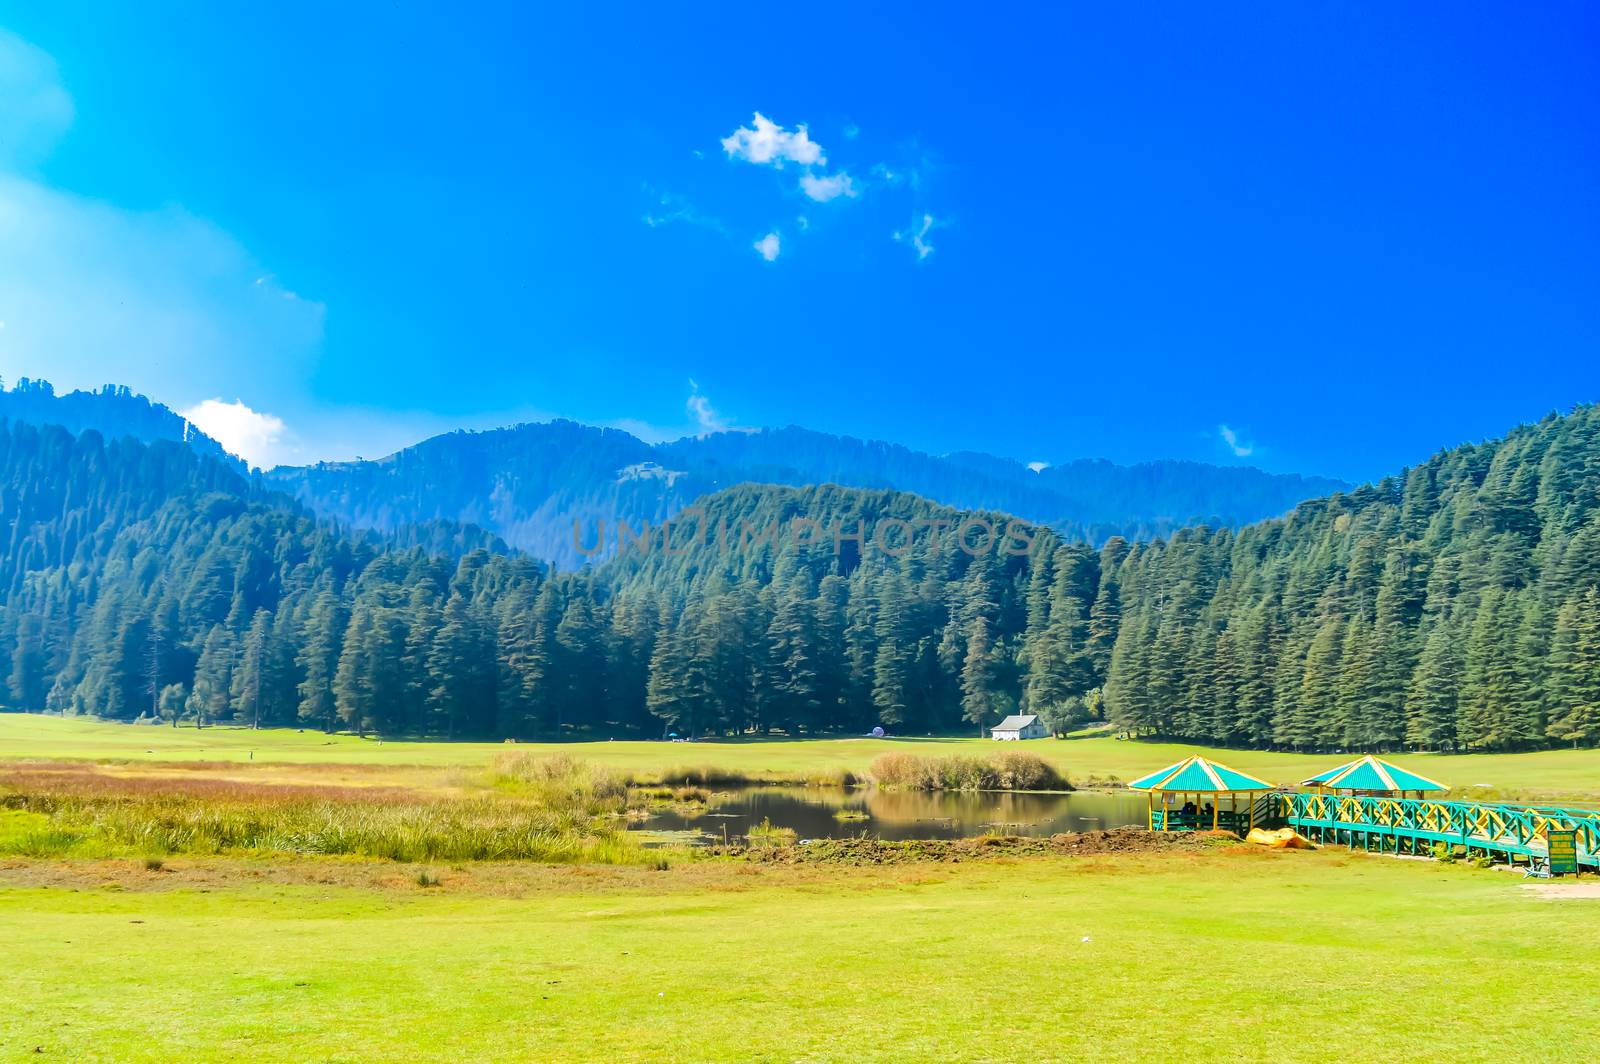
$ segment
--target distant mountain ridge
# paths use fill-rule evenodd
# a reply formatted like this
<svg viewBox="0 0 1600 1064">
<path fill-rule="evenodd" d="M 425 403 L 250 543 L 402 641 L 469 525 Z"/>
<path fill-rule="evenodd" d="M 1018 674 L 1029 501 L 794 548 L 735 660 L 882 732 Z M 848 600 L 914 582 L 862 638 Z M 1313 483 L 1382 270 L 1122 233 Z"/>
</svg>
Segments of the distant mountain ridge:
<svg viewBox="0 0 1600 1064">
<path fill-rule="evenodd" d="M 711 493 L 748 482 L 800 487 L 824 484 L 912 493 L 954 509 L 1002 511 L 1052 528 L 1068 540 L 1098 545 L 1115 536 L 1142 542 L 1194 525 L 1234 528 L 1286 513 L 1303 500 L 1348 489 L 1338 480 L 1169 460 L 1122 466 L 1103 460 L 1077 460 L 1035 471 L 1019 461 L 976 452 L 933 455 L 895 444 L 823 433 L 797 427 L 716 433 L 653 445 L 621 430 L 559 420 L 476 432 L 460 431 L 433 437 L 384 458 L 277 468 L 260 474 L 265 485 L 292 495 L 319 517 L 396 537 L 400 543 L 433 543 L 451 552 L 477 540 L 476 525 L 512 546 L 570 570 L 598 558 L 585 553 L 603 521 L 613 544 L 617 521 L 655 526 Z M 0 395 L 0 418 L 152 442 L 172 439 L 248 475 L 248 466 L 171 409 L 120 386 L 58 395 L 47 382 L 24 379 Z"/>
<path fill-rule="evenodd" d="M 1285 513 L 1303 500 L 1348 488 L 1342 481 L 1188 462 L 1152 462 L 1130 467 L 1086 459 L 1035 472 L 1018 461 L 973 453 L 934 456 L 895 444 L 830 435 L 797 427 L 718 433 L 653 446 L 623 431 L 556 421 L 434 437 L 381 460 L 280 467 L 264 475 L 317 512 L 355 526 L 383 529 L 401 523 L 442 519 L 480 524 L 515 546 L 569 569 L 585 560 L 575 543 L 574 521 L 588 544 L 601 521 L 657 524 L 710 493 L 745 482 L 801 486 L 832 483 L 855 488 L 903 490 L 955 508 L 998 510 L 1052 527 L 1068 539 L 1098 544 L 1115 535 L 1143 541 L 1195 523 L 1234 527 Z"/>
</svg>

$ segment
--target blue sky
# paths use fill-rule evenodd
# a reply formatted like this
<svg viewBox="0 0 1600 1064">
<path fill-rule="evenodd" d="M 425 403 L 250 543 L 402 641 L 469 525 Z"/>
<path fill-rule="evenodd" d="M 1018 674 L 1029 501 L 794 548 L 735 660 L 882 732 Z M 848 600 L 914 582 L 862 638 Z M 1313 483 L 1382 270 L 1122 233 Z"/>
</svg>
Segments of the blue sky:
<svg viewBox="0 0 1600 1064">
<path fill-rule="evenodd" d="M 405 5 L 0 5 L 0 373 L 81 386 L 116 380 L 206 418 L 257 462 L 380 454 L 439 430 L 561 415 L 665 437 L 706 428 L 795 424 L 942 451 L 973 448 L 1030 460 L 1187 458 L 1367 478 L 1600 395 L 1600 16 L 1588 5 L 1283 8 L 1239 5 L 979 9 L 966 5 L 666 9 L 662 6 L 456 12 Z"/>
</svg>

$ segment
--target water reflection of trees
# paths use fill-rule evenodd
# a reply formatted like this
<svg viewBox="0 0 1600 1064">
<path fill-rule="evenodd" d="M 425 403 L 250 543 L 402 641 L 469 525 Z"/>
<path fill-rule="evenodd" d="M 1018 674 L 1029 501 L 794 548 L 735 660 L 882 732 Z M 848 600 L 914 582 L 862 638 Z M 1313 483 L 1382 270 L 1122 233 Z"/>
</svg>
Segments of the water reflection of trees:
<svg viewBox="0 0 1600 1064">
<path fill-rule="evenodd" d="M 935 792 L 900 790 L 872 790 L 866 797 L 867 809 L 874 818 L 884 822 L 905 824 L 934 820 L 948 820 L 963 824 L 1031 824 L 1066 817 L 1072 795 L 1025 794 L 1002 792 Z"/>
</svg>

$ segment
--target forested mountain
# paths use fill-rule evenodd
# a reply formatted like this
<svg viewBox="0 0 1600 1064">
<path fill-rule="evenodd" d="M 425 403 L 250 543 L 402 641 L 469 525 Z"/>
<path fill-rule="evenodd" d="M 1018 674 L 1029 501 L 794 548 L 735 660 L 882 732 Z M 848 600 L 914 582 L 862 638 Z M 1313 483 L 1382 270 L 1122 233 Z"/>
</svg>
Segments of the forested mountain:
<svg viewBox="0 0 1600 1064">
<path fill-rule="evenodd" d="M 388 530 L 407 523 L 442 520 L 472 523 L 493 531 L 513 546 L 572 569 L 585 560 L 574 546 L 574 522 L 591 531 L 599 520 L 659 521 L 717 486 L 658 468 L 652 448 L 625 432 L 558 421 L 483 432 L 458 432 L 436 437 L 380 460 L 320 463 L 306 467 L 279 467 L 266 474 L 267 479 L 320 514 L 353 526 Z"/>
<path fill-rule="evenodd" d="M 438 518 L 482 524 L 518 547 L 566 568 L 576 568 L 585 558 L 574 546 L 572 523 L 659 521 L 711 492 L 745 482 L 797 485 L 827 484 L 907 491 L 958 509 L 995 509 L 1051 526 L 1067 539 L 1097 544 L 1115 535 L 1142 540 L 1202 521 L 1229 527 L 1284 513 L 1300 500 L 1346 487 L 1337 481 L 1183 462 L 1159 462 L 1127 467 L 1101 461 L 1076 462 L 1035 472 L 1017 461 L 967 453 L 937 457 L 882 442 L 869 442 L 794 428 L 724 432 L 653 446 L 625 433 L 559 421 L 476 433 L 458 432 L 430 439 L 382 460 L 275 469 L 267 477 L 323 515 L 357 526 L 384 529 L 406 522 Z"/>
<path fill-rule="evenodd" d="M 0 425 L 0 643 L 10 704 L 130 719 L 143 715 L 464 737 L 864 730 L 877 723 L 904 734 L 975 729 L 1021 707 L 1063 724 L 1100 711 L 1134 732 L 1262 746 L 1381 749 L 1408 746 L 1510 749 L 1600 738 L 1600 409 L 1592 407 L 1516 430 L 1502 441 L 1458 448 L 1391 480 L 1299 506 L 1291 516 L 1233 531 L 1196 528 L 1147 545 L 1113 537 L 1098 551 L 996 513 L 956 511 L 903 492 L 747 484 L 711 494 L 665 529 L 658 523 L 601 566 L 557 574 L 529 557 L 473 547 L 473 530 L 442 523 L 404 539 L 346 532 L 185 446 L 22 425 Z"/>
<path fill-rule="evenodd" d="M 126 436 L 145 442 L 168 440 L 184 442 L 201 454 L 226 462 L 242 473 L 248 472 L 246 463 L 223 450 L 223 446 L 165 406 L 134 393 L 125 386 L 108 385 L 96 392 L 75 391 L 58 396 L 49 382 L 22 378 L 10 390 L 0 389 L 0 419 L 33 423 L 61 425 L 76 434 L 93 429 L 109 439 Z"/>
<path fill-rule="evenodd" d="M 1400 746 L 1514 749 L 1556 742 L 1593 743 L 1600 733 L 1600 407 L 1591 406 L 1518 429 L 1500 441 L 1457 448 L 1376 485 L 1299 506 L 1291 516 L 1234 532 L 1192 529 L 1161 543 L 1134 546 L 1114 572 L 1123 615 L 1105 693 L 1112 718 L 1134 731 L 1242 744 L 1313 748 L 1387 749 Z"/>
<path fill-rule="evenodd" d="M 1030 555 L 1003 540 L 1007 519 L 994 514 L 958 543 L 962 515 L 901 493 L 746 486 L 708 498 L 704 535 L 680 525 L 648 549 L 635 544 L 602 570 L 555 576 L 530 558 L 475 549 L 456 559 L 366 536 L 353 537 L 314 519 L 296 504 L 179 445 L 71 434 L 55 426 L 0 426 L 0 511 L 6 543 L 0 637 L 11 705 L 122 719 L 221 720 L 476 737 L 636 731 L 865 728 L 875 723 L 939 731 L 1001 715 L 1023 696 L 1024 677 L 1014 662 L 1029 630 L 1037 637 L 1058 598 L 1057 622 L 1087 614 L 1096 556 L 1043 532 Z M 1029 676 L 1034 696 L 1065 704 L 1092 679 L 1086 646 Z M 817 523 L 812 541 L 789 534 L 796 515 Z M 1060 679 L 1054 692 L 1041 686 L 1047 673 Z"/>
</svg>

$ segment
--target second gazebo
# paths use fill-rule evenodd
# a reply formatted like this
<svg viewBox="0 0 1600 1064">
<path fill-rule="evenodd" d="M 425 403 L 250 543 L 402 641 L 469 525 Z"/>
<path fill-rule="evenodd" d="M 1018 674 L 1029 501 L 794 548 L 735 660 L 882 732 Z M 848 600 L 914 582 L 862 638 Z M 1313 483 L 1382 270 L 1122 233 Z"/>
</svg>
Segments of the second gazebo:
<svg viewBox="0 0 1600 1064">
<path fill-rule="evenodd" d="M 1149 792 L 1149 824 L 1152 831 L 1227 828 L 1244 834 L 1255 824 L 1255 805 L 1252 793 L 1275 790 L 1272 784 L 1196 755 L 1130 783 L 1128 788 Z M 1228 809 L 1223 811 L 1221 798 L 1228 797 Z M 1238 799 L 1240 794 L 1246 795 L 1242 810 Z"/>
<path fill-rule="evenodd" d="M 1413 791 L 1420 800 L 1425 792 L 1449 790 L 1445 785 L 1372 755 L 1367 755 L 1356 760 L 1319 774 L 1303 782 L 1302 786 L 1315 787 L 1324 792 L 1333 791 L 1359 795 L 1386 795 L 1397 794 L 1403 798 Z"/>
</svg>

